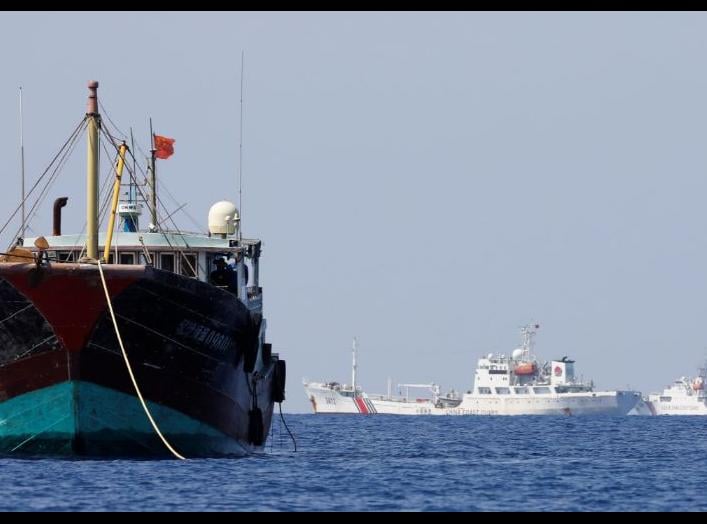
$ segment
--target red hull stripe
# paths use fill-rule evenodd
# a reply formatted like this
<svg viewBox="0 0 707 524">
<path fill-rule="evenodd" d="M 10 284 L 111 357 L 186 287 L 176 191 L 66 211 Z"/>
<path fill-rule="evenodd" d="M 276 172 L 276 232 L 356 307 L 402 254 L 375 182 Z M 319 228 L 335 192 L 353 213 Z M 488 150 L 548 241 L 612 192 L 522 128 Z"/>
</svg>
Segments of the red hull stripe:
<svg viewBox="0 0 707 524">
<path fill-rule="evenodd" d="M 355 398 L 354 399 L 355 403 L 360 413 L 367 414 L 369 413 L 368 409 L 365 402 L 363 398 L 359 397 Z"/>
<path fill-rule="evenodd" d="M 2 276 L 12 284 L 18 291 L 28 298 L 49 323 L 67 350 L 71 352 L 78 352 L 84 347 L 100 315 L 107 309 L 106 298 L 95 266 L 85 269 L 76 264 L 57 264 L 37 270 L 34 264 L 16 265 L 3 268 Z M 105 273 L 111 298 L 116 296 L 141 277 L 143 272 L 137 270 L 111 269 Z"/>
</svg>

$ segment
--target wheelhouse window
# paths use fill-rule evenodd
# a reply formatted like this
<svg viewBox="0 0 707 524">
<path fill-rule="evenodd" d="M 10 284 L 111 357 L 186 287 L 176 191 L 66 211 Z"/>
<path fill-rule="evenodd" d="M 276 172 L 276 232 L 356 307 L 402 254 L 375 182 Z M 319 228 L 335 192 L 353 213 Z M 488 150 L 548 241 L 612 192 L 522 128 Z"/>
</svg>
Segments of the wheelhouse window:
<svg viewBox="0 0 707 524">
<path fill-rule="evenodd" d="M 496 387 L 496 393 L 499 395 L 506 395 L 510 394 L 510 391 L 508 387 Z"/>
<path fill-rule="evenodd" d="M 491 388 L 489 387 L 479 387 L 478 389 L 478 393 L 481 394 L 491 394 Z"/>
<path fill-rule="evenodd" d="M 142 265 L 154 265 L 155 259 L 155 254 L 153 253 L 149 253 L 148 251 L 147 255 L 144 251 L 139 253 L 139 263 Z"/>
<path fill-rule="evenodd" d="M 135 254 L 133 253 L 120 253 L 119 256 L 119 262 L 120 264 L 131 265 L 135 264 Z"/>
<path fill-rule="evenodd" d="M 185 253 L 180 255 L 181 265 L 181 275 L 189 277 L 197 277 L 198 273 L 197 258 L 196 254 L 192 253 Z"/>
<path fill-rule="evenodd" d="M 547 394 L 551 393 L 550 388 L 548 387 L 534 387 L 533 390 L 535 394 Z"/>
<path fill-rule="evenodd" d="M 75 252 L 73 251 L 61 251 L 57 252 L 57 260 L 60 262 L 74 262 L 75 260 Z"/>
<path fill-rule="evenodd" d="M 175 258 L 174 253 L 160 253 L 160 268 L 171 272 L 175 272 Z"/>
</svg>

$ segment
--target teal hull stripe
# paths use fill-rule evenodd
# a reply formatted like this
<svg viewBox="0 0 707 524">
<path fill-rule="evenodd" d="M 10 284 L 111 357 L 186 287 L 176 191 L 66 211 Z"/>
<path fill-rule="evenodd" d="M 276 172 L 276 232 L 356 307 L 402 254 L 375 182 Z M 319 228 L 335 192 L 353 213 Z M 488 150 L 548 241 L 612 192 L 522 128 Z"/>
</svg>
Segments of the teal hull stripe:
<svg viewBox="0 0 707 524">
<path fill-rule="evenodd" d="M 25 453 L 34 454 L 77 454 L 109 456 L 136 455 L 168 456 L 168 452 L 153 430 L 137 398 L 114 390 L 86 382 L 70 381 L 31 392 L 0 403 L 0 453 L 7 454 Z M 247 446 L 229 437 L 210 426 L 165 406 L 148 402 L 148 406 L 160 429 L 174 445 L 180 453 L 194 456 L 241 455 L 247 451 Z"/>
</svg>

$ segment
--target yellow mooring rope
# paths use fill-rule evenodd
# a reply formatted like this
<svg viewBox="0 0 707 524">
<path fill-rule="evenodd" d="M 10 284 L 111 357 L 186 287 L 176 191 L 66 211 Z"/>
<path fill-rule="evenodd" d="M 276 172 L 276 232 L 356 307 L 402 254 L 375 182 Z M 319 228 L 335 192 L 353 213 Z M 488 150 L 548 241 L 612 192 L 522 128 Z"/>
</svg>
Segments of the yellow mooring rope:
<svg viewBox="0 0 707 524">
<path fill-rule="evenodd" d="M 181 460 L 187 460 L 183 456 L 178 453 L 170 444 L 163 435 L 154 420 L 144 400 L 133 373 L 125 350 L 123 344 L 118 327 L 103 272 L 101 263 L 99 259 L 98 266 L 100 275 L 107 302 L 115 331 L 127 368 L 135 390 L 145 412 L 152 426 L 164 444 L 175 457 Z"/>
</svg>

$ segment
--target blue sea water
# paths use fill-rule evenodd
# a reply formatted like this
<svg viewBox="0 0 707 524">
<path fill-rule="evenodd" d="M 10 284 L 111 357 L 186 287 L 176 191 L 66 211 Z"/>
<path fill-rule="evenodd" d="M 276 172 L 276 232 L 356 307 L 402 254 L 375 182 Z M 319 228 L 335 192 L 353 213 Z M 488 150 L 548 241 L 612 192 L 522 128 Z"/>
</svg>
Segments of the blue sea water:
<svg viewBox="0 0 707 524">
<path fill-rule="evenodd" d="M 314 415 L 286 415 L 286 420 L 297 439 L 298 448 L 296 454 L 281 422 L 275 420 L 265 454 L 240 459 L 176 460 L 114 460 L 0 459 L 0 510 L 227 511 L 379 510 L 385 511 L 706 511 L 707 503 L 707 417 L 434 417 Z"/>
</svg>

